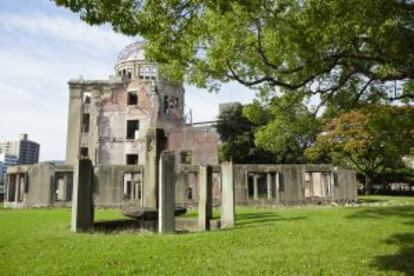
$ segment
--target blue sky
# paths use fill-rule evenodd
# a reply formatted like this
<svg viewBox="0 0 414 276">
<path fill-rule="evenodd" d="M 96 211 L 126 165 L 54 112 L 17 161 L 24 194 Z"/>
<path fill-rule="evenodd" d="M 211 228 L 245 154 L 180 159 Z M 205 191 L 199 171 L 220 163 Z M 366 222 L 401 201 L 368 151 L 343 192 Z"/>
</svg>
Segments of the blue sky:
<svg viewBox="0 0 414 276">
<path fill-rule="evenodd" d="M 113 73 L 113 68 L 118 53 L 122 48 L 136 39 L 112 32 L 111 26 L 90 26 L 80 20 L 78 15 L 72 13 L 66 9 L 57 7 L 48 0 L 0 0 L 0 140 L 16 140 L 19 133 L 29 133 L 29 138 L 41 143 L 41 160 L 63 160 L 65 155 L 68 100 L 68 92 L 67 81 L 81 75 L 86 79 L 105 79 Z M 193 111 L 193 117 L 194 121 L 212 120 L 217 116 L 219 103 L 232 101 L 249 102 L 254 98 L 255 92 L 232 82 L 223 86 L 218 95 L 186 85 L 186 103 Z"/>
</svg>

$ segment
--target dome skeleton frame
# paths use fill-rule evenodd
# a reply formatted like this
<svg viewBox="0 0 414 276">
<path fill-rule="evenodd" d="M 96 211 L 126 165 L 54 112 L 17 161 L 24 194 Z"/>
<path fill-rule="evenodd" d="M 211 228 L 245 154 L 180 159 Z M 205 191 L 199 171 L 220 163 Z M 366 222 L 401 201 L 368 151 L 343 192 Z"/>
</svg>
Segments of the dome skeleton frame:
<svg viewBox="0 0 414 276">
<path fill-rule="evenodd" d="M 123 62 L 135 60 L 140 60 L 145 59 L 144 56 L 144 48 L 143 50 L 145 43 L 142 41 L 138 41 L 129 45 L 122 50 L 120 52 L 118 56 L 117 61 L 118 64 Z"/>
</svg>

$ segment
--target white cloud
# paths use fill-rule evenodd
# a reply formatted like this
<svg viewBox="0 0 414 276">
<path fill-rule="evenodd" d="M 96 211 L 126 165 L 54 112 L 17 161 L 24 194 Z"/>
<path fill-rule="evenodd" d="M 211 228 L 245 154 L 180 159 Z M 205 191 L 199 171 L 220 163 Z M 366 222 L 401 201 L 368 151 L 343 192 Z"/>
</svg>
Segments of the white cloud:
<svg viewBox="0 0 414 276">
<path fill-rule="evenodd" d="M 110 49 L 120 49 L 131 42 L 131 38 L 125 36 L 114 32 L 108 27 L 92 26 L 88 25 L 80 20 L 77 20 L 61 16 L 47 15 L 38 13 L 29 15 L 31 16 L 20 14 L 0 13 L 0 25 L 2 29 L 18 32 L 27 32 L 35 35 L 48 36 L 52 36 L 58 39 L 67 41 L 71 43 L 79 43 L 79 46 L 87 46 L 89 51 L 100 51 Z"/>
<path fill-rule="evenodd" d="M 112 74 L 114 62 L 118 51 L 134 40 L 115 33 L 104 27 L 92 27 L 80 21 L 60 16 L 46 16 L 39 14 L 31 15 L 0 13 L 0 39 L 5 43 L 0 43 L 0 108 L 2 116 L 0 116 L 0 140 L 15 140 L 19 133 L 27 132 L 30 138 L 41 143 L 41 160 L 64 159 L 66 143 L 68 95 L 67 81 L 82 74 L 87 78 L 107 78 L 108 74 Z"/>
</svg>

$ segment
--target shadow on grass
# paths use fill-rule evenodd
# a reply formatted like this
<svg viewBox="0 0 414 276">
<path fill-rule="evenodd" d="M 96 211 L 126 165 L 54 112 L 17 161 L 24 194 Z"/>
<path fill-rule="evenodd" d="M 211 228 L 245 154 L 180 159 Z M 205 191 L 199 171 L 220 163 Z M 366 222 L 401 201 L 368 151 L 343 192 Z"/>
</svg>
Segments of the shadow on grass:
<svg viewBox="0 0 414 276">
<path fill-rule="evenodd" d="M 401 206 L 379 207 L 368 207 L 356 212 L 348 217 L 352 219 L 379 219 L 392 217 L 396 217 L 406 219 L 414 219 L 414 205 L 410 205 L 408 206 Z"/>
<path fill-rule="evenodd" d="M 247 228 L 259 227 L 270 226 L 277 222 L 288 221 L 303 220 L 308 218 L 304 216 L 296 217 L 283 217 L 274 212 L 260 212 L 256 213 L 252 213 L 236 214 L 236 224 L 238 227 Z M 140 231 L 141 227 L 141 221 L 132 219 L 122 219 L 118 220 L 104 221 L 94 222 L 94 232 L 106 233 L 110 234 L 111 233 L 123 231 Z"/>
<path fill-rule="evenodd" d="M 394 235 L 390 238 L 385 241 L 388 244 L 394 244 L 400 247 L 396 254 L 385 255 L 376 257 L 372 265 L 384 271 L 390 271 L 394 272 L 396 271 L 404 273 L 406 275 L 414 275 L 414 233 L 403 233 Z"/>
<path fill-rule="evenodd" d="M 272 212 L 262 212 L 260 213 L 252 213 L 238 214 L 236 217 L 236 222 L 237 226 L 242 226 L 256 224 L 259 226 L 269 225 L 269 222 L 287 221 L 298 220 L 302 220 L 307 218 L 305 216 L 297 217 L 282 217 L 277 214 L 278 213 Z"/>
<path fill-rule="evenodd" d="M 398 252 L 394 254 L 379 256 L 375 257 L 372 265 L 381 270 L 393 272 L 397 271 L 405 274 L 406 275 L 414 275 L 414 233 L 405 233 L 401 234 L 395 234 L 384 242 L 387 244 L 400 246 Z M 405 220 L 401 223 L 414 226 L 414 205 L 408 206 L 373 207 L 365 208 L 349 216 L 350 219 L 385 219 L 393 217 Z"/>
<path fill-rule="evenodd" d="M 386 199 L 370 198 L 358 198 L 357 202 L 360 203 L 377 203 L 389 201 Z"/>
<path fill-rule="evenodd" d="M 123 231 L 129 230 L 130 231 L 138 231 L 140 228 L 140 223 L 138 220 L 128 219 L 121 219 L 119 220 L 104 221 L 96 222 L 94 224 L 94 231 L 97 232 L 109 233 Z"/>
</svg>

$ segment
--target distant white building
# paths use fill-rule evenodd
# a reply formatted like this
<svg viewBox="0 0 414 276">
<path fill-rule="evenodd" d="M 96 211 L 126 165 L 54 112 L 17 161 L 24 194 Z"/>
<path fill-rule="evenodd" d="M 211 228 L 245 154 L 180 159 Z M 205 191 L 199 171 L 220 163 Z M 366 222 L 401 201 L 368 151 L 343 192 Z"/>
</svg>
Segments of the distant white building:
<svg viewBox="0 0 414 276">
<path fill-rule="evenodd" d="M 39 162 L 39 157 L 40 147 L 39 143 L 29 140 L 27 134 L 21 134 L 18 141 L 12 141 L 0 142 L 0 153 L 3 153 L 11 155 L 17 156 L 18 160 L 18 164 L 24 165 L 25 164 L 35 164 Z"/>
</svg>

